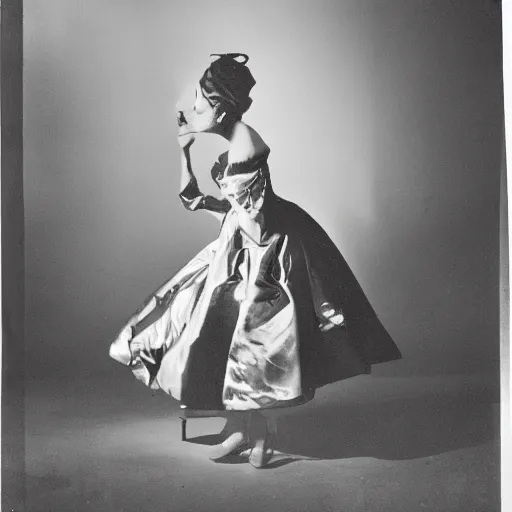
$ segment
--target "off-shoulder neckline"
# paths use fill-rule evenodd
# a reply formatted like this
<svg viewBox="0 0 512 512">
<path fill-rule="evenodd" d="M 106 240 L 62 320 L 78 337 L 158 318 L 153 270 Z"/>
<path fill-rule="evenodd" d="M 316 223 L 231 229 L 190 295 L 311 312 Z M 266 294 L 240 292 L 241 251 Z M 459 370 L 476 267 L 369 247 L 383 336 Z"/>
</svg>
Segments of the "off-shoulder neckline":
<svg viewBox="0 0 512 512">
<path fill-rule="evenodd" d="M 229 163 L 228 160 L 228 155 L 229 151 L 226 151 L 221 154 L 218 159 L 219 163 L 220 163 L 227 167 L 246 166 L 251 166 L 262 161 L 266 160 L 268 157 L 271 149 L 267 147 L 264 152 L 255 155 L 245 160 L 237 162 Z"/>
</svg>

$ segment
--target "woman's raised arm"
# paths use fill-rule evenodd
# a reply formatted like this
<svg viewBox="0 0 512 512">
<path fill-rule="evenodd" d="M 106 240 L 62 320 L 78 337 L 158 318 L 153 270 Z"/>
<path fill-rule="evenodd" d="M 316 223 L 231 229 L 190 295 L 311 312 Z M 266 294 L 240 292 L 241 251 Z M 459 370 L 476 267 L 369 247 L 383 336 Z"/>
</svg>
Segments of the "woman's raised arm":
<svg viewBox="0 0 512 512">
<path fill-rule="evenodd" d="M 207 211 L 221 221 L 230 208 L 229 200 L 221 200 L 209 195 L 204 195 L 200 190 L 198 186 L 197 180 L 193 172 L 190 155 L 190 148 L 194 141 L 193 135 L 186 135 L 178 138 L 182 149 L 181 154 L 181 175 L 180 192 L 179 196 L 185 208 L 191 211 L 202 209 Z"/>
</svg>

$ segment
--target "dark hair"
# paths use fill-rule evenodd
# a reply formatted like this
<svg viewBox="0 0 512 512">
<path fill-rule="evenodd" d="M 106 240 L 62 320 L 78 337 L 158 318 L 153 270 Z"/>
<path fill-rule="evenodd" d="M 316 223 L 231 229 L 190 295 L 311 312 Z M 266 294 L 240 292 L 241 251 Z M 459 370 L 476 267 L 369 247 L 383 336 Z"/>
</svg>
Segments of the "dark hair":
<svg viewBox="0 0 512 512">
<path fill-rule="evenodd" d="M 205 71 L 200 81 L 200 84 L 206 99 L 213 105 L 221 104 L 227 114 L 239 119 L 247 111 L 253 101 L 249 96 L 250 91 L 256 83 L 249 69 L 246 65 L 249 59 L 248 55 L 236 53 L 230 53 L 228 54 L 211 54 L 211 57 L 217 57 Z M 243 62 L 236 60 L 241 57 Z"/>
</svg>

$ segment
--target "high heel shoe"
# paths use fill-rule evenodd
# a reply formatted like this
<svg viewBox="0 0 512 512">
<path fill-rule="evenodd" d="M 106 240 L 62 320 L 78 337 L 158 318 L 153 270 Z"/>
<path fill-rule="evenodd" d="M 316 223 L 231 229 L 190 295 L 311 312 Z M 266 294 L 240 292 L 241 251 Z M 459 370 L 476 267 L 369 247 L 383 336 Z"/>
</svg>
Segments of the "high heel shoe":
<svg viewBox="0 0 512 512">
<path fill-rule="evenodd" d="M 271 419 L 262 418 L 263 421 L 260 420 L 260 424 L 253 441 L 253 446 L 249 456 L 249 463 L 254 467 L 259 469 L 268 464 L 274 453 L 273 446 L 275 437 L 277 433 L 277 424 Z"/>
<path fill-rule="evenodd" d="M 209 458 L 214 461 L 221 459 L 231 454 L 244 448 L 248 440 L 247 431 L 247 421 L 242 417 L 238 417 L 234 418 L 228 418 L 226 425 L 221 433 L 226 435 L 226 438 L 220 443 L 210 447 L 209 454 Z"/>
</svg>

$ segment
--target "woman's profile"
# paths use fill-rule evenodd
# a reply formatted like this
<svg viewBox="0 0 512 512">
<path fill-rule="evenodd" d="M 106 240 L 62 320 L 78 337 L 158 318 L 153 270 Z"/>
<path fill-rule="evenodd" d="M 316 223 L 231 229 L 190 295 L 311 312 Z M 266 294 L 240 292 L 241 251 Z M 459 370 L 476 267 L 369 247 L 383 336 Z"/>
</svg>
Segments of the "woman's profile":
<svg viewBox="0 0 512 512">
<path fill-rule="evenodd" d="M 217 412 L 228 418 L 222 443 L 211 448 L 210 458 L 216 460 L 249 445 L 251 465 L 263 467 L 271 457 L 275 423 L 267 420 L 266 411 L 303 404 L 313 398 L 316 389 L 327 384 L 371 371 L 371 365 L 400 359 L 400 352 L 380 321 L 339 250 L 318 223 L 300 207 L 276 194 L 273 189 L 268 161 L 270 150 L 260 135 L 242 120 L 251 103 L 250 92 L 255 83 L 244 54 L 217 54 L 197 84 L 195 103 L 190 110 L 177 112 L 182 172 L 180 198 L 185 208 L 192 211 L 205 210 L 220 220 L 218 237 L 151 295 L 126 324 L 110 347 L 110 356 L 130 367 L 136 377 L 152 388 L 163 390 L 180 402 L 182 408 Z M 215 134 L 228 140 L 229 148 L 212 167 L 211 174 L 219 189 L 219 197 L 203 194 L 194 175 L 191 154 L 195 133 Z"/>
</svg>

